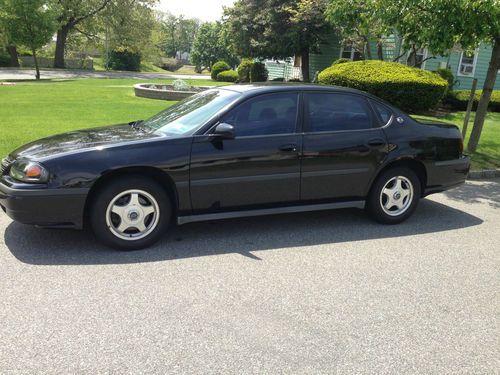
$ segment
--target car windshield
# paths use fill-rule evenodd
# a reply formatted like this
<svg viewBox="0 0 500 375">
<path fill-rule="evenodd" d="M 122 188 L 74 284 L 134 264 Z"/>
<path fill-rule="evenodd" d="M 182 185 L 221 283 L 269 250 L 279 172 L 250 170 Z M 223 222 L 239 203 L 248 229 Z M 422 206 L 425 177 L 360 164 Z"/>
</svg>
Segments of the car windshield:
<svg viewBox="0 0 500 375">
<path fill-rule="evenodd" d="M 172 136 L 188 135 L 192 134 L 202 125 L 219 111 L 239 96 L 239 93 L 228 90 L 214 89 L 210 89 L 187 98 L 179 102 L 165 110 L 157 114 L 144 122 L 143 126 L 153 131 Z"/>
</svg>

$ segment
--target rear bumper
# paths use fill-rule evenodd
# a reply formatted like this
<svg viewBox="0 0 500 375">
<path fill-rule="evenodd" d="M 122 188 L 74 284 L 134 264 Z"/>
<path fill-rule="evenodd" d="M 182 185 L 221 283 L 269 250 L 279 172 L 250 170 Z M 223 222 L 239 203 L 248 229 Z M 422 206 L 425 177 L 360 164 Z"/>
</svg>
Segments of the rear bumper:
<svg viewBox="0 0 500 375">
<path fill-rule="evenodd" d="M 0 207 L 10 218 L 21 223 L 46 227 L 65 227 L 79 229 L 83 228 L 84 206 L 89 189 L 83 189 L 79 188 L 71 189 L 58 189 L 38 188 L 31 185 L 17 184 L 13 185 L 8 183 L 2 179 L 0 182 Z"/>
<path fill-rule="evenodd" d="M 427 186 L 424 192 L 424 196 L 429 194 L 441 192 L 458 186 L 464 183 L 469 172 L 470 166 L 470 159 L 467 155 L 460 158 L 448 161 L 444 161 L 434 162 L 433 165 L 427 168 Z"/>
</svg>

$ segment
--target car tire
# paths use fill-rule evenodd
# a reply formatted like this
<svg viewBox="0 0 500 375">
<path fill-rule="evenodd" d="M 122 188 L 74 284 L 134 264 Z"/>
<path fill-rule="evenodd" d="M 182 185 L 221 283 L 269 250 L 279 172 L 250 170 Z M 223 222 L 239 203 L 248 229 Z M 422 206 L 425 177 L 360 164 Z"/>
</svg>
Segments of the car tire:
<svg viewBox="0 0 500 375">
<path fill-rule="evenodd" d="M 104 244 L 115 249 L 126 251 L 142 249 L 150 246 L 157 242 L 166 233 L 172 217 L 172 205 L 165 188 L 155 181 L 143 176 L 128 176 L 111 181 L 99 189 L 91 205 L 90 214 L 91 226 L 96 237 Z"/>
<path fill-rule="evenodd" d="M 378 222 L 385 224 L 397 224 L 402 222 L 411 216 L 417 207 L 421 194 L 421 184 L 420 180 L 414 171 L 408 168 L 393 168 L 382 173 L 377 179 L 372 187 L 368 197 L 366 208 L 371 217 Z"/>
</svg>

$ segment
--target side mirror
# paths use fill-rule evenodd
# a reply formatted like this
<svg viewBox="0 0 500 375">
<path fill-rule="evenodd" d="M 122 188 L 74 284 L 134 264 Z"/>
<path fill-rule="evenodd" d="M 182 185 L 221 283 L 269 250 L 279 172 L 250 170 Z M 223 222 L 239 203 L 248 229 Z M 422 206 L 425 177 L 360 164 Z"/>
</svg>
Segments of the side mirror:
<svg viewBox="0 0 500 375">
<path fill-rule="evenodd" d="M 225 123 L 221 123 L 216 126 L 214 130 L 213 135 L 224 139 L 234 139 L 235 137 L 235 133 L 234 128 L 232 125 Z"/>
</svg>

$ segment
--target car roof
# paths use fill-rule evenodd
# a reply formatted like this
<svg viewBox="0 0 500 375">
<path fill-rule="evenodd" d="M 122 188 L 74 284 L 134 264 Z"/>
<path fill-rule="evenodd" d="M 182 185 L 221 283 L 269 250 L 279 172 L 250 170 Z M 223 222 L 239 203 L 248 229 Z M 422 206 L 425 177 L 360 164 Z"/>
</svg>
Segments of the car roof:
<svg viewBox="0 0 500 375">
<path fill-rule="evenodd" d="M 345 87 L 328 85 L 293 82 L 262 82 L 264 83 L 242 84 L 238 84 L 215 87 L 214 88 L 226 90 L 241 93 L 242 95 L 249 96 L 274 92 L 299 91 L 310 91 L 337 92 L 348 93 L 361 95 L 383 103 L 397 112 L 401 112 L 400 110 L 384 100 L 364 91 Z"/>
<path fill-rule="evenodd" d="M 304 83 L 272 82 L 267 82 L 263 83 L 243 84 L 238 84 L 218 87 L 218 88 L 243 93 L 261 93 L 281 91 L 296 91 L 294 90 L 303 91 L 311 90 L 332 91 L 337 91 L 367 94 L 363 92 L 355 89 L 343 87 Z"/>
</svg>

